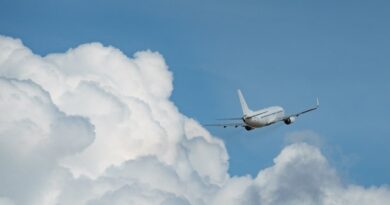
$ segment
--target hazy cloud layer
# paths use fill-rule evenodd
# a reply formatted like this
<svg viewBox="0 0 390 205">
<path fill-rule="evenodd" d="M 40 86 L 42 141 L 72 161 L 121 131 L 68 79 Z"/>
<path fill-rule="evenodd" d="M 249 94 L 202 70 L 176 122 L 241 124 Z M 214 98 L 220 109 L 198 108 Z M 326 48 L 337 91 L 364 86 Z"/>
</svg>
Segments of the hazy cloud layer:
<svg viewBox="0 0 390 205">
<path fill-rule="evenodd" d="M 209 134 L 198 122 L 181 114 L 169 98 L 173 89 L 172 75 L 160 53 L 148 51 L 138 52 L 131 59 L 114 47 L 105 47 L 99 43 L 85 44 L 64 53 L 52 54 L 42 57 L 34 54 L 17 39 L 0 36 L 0 196 L 0 204 L 73 204 L 165 204 L 192 204 L 196 205 L 223 204 L 390 204 L 390 190 L 387 186 L 366 188 L 358 185 L 344 184 L 317 147 L 298 141 L 306 137 L 296 134 L 288 141 L 293 144 L 287 145 L 274 160 L 274 166 L 261 170 L 255 179 L 248 176 L 232 177 L 228 174 L 228 156 L 223 142 Z"/>
</svg>

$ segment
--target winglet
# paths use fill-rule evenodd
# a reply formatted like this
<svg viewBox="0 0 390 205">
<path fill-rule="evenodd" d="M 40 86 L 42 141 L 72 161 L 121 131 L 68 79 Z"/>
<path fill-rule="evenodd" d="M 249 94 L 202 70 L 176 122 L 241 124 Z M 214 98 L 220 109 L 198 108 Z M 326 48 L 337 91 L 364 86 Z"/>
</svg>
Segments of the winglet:
<svg viewBox="0 0 390 205">
<path fill-rule="evenodd" d="M 320 103 L 319 102 L 319 98 L 317 96 L 317 100 L 316 98 L 317 102 L 316 107 L 319 107 Z"/>
</svg>

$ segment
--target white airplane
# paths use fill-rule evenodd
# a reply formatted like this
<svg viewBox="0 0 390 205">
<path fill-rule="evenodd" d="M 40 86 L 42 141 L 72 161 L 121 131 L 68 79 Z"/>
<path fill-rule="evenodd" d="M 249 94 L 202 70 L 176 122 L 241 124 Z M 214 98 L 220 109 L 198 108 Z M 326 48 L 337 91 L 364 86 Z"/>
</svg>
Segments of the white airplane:
<svg viewBox="0 0 390 205">
<path fill-rule="evenodd" d="M 224 128 L 229 127 L 244 127 L 247 131 L 257 128 L 268 126 L 277 122 L 283 121 L 284 123 L 288 125 L 294 122 L 299 115 L 315 110 L 319 107 L 319 101 L 317 97 L 317 101 L 316 106 L 295 114 L 285 115 L 283 107 L 278 106 L 274 106 L 255 111 L 249 109 L 245 100 L 240 90 L 238 90 L 238 94 L 243 113 L 243 116 L 240 118 L 234 118 L 218 119 L 221 120 L 242 120 L 242 122 L 225 123 L 219 124 L 209 124 L 205 126 L 219 126 Z"/>
</svg>

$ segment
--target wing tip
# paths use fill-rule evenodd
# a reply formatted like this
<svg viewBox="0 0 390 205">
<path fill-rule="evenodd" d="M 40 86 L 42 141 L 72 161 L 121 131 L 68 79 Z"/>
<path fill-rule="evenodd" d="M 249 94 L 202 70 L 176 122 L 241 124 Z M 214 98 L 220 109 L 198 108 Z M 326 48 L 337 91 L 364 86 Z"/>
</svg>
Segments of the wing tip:
<svg viewBox="0 0 390 205">
<path fill-rule="evenodd" d="M 316 99 L 316 107 L 318 108 L 320 106 L 320 102 L 318 96 Z"/>
</svg>

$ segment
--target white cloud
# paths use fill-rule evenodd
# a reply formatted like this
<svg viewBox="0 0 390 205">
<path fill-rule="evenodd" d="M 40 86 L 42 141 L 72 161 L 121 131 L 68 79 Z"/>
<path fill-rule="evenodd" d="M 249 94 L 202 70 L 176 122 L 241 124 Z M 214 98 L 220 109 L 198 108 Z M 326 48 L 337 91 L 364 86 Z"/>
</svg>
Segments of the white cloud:
<svg viewBox="0 0 390 205">
<path fill-rule="evenodd" d="M 0 159 L 1 166 L 0 179 L 0 204 L 188 204 L 371 204 L 388 204 L 390 200 L 390 189 L 386 186 L 365 188 L 361 186 L 344 184 L 317 147 L 300 142 L 305 133 L 298 133 L 291 137 L 291 145 L 286 146 L 275 160 L 273 166 L 260 171 L 256 178 L 245 176 L 230 177 L 228 173 L 228 156 L 223 142 L 214 137 L 197 122 L 181 114 L 169 98 L 173 89 L 172 76 L 162 56 L 156 52 L 146 51 L 136 53 L 133 58 L 129 58 L 120 51 L 112 47 L 105 47 L 99 43 L 85 44 L 64 53 L 53 54 L 43 57 L 34 54 L 17 39 L 0 36 Z"/>
<path fill-rule="evenodd" d="M 21 204 L 27 204 L 31 201 L 40 200 L 52 193 L 56 188 L 53 176 L 56 172 L 60 172 L 62 168 L 58 166 L 58 161 L 67 156 L 81 151 L 91 144 L 94 139 L 94 126 L 86 119 L 79 116 L 69 116 L 60 111 L 51 101 L 48 93 L 43 90 L 40 86 L 29 80 L 17 80 L 0 77 L 0 162 L 1 166 L 0 179 L 1 177 L 0 195 L 7 197 Z"/>
<path fill-rule="evenodd" d="M 305 131 L 298 131 L 292 132 L 286 135 L 285 140 L 285 144 L 289 144 L 305 142 L 305 143 L 310 144 L 315 146 L 320 147 L 324 146 L 324 143 L 322 141 L 320 136 L 316 133 L 312 131 L 308 130 L 303 130 Z"/>
</svg>

